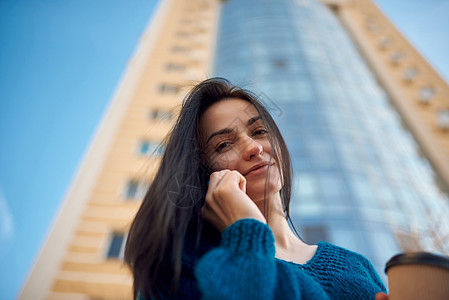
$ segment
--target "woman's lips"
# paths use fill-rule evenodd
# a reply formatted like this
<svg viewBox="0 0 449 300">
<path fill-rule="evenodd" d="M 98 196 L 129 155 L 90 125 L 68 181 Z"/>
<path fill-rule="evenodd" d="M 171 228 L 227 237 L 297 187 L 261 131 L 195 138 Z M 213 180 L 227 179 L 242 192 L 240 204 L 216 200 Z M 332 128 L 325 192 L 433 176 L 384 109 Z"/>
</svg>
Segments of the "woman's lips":
<svg viewBox="0 0 449 300">
<path fill-rule="evenodd" d="M 268 170 L 268 165 L 264 165 L 264 166 L 257 168 L 247 173 L 245 176 L 252 175 L 254 176 L 257 175 L 264 173 Z"/>
<path fill-rule="evenodd" d="M 265 163 L 259 166 L 255 166 L 255 167 L 250 169 L 244 176 L 249 176 L 247 175 L 254 176 L 259 175 L 267 172 L 270 165 L 271 164 Z"/>
</svg>

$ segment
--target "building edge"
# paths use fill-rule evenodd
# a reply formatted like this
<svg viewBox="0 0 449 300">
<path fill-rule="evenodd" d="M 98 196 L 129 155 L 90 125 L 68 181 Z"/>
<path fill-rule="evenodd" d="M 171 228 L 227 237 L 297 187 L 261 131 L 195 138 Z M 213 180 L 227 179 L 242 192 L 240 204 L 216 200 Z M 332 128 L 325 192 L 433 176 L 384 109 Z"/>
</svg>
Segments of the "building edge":
<svg viewBox="0 0 449 300">
<path fill-rule="evenodd" d="M 354 8 L 355 2 L 348 0 L 320 0 L 329 6 L 333 6 L 338 8 L 337 15 L 345 27 L 376 76 L 379 82 L 386 91 L 390 99 L 422 151 L 441 181 L 439 186 L 444 192 L 449 193 L 449 157 L 442 151 L 441 146 L 428 124 L 423 126 L 415 120 L 421 120 L 420 112 L 410 103 L 412 99 L 406 94 L 408 88 L 403 86 L 393 77 L 392 72 L 380 57 L 380 51 L 372 47 L 370 39 L 364 34 L 363 29 L 351 13 L 351 9 Z M 407 45 L 407 50 L 420 60 L 420 65 L 425 65 L 434 78 L 437 80 L 437 86 L 443 86 L 447 91 L 447 84 L 444 79 L 433 67 L 428 61 L 410 42 L 402 33 L 385 15 L 375 2 L 371 2 L 377 13 L 395 31 L 393 35 L 402 37 L 402 42 Z"/>
</svg>

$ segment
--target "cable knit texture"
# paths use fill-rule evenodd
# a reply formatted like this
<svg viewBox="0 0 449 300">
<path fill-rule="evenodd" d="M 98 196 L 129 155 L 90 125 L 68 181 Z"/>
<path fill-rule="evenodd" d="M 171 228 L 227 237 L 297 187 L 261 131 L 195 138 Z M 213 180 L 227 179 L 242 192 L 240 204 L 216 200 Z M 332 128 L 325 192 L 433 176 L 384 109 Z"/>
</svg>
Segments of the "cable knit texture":
<svg viewBox="0 0 449 300">
<path fill-rule="evenodd" d="M 274 258 L 275 253 L 274 238 L 270 228 L 265 224 L 253 219 L 242 219 L 228 227 L 221 235 L 221 240 L 218 245 L 201 248 L 206 253 L 197 260 L 191 252 L 186 251 L 183 260 L 183 275 L 181 279 L 179 299 L 256 299 L 371 299 L 375 299 L 376 292 L 386 292 L 385 287 L 370 262 L 361 255 L 325 242 L 320 242 L 313 258 L 303 265 Z"/>
<path fill-rule="evenodd" d="M 215 248 L 202 257 L 196 267 L 195 272 L 199 287 L 204 299 L 374 299 L 377 292 L 381 291 L 385 292 L 385 287 L 369 261 L 360 255 L 325 242 L 320 242 L 316 253 L 310 261 L 302 265 L 275 259 L 274 237 L 268 226 L 258 221 L 251 219 L 245 219 L 237 222 L 226 229 L 222 234 L 222 239 L 219 247 Z"/>
</svg>

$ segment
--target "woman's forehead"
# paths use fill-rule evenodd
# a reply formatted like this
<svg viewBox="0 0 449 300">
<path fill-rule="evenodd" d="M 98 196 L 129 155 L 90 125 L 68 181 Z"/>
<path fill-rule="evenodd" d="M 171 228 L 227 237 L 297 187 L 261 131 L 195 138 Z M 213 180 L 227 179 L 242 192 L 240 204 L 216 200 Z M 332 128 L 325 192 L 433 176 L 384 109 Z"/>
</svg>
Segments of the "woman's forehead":
<svg viewBox="0 0 449 300">
<path fill-rule="evenodd" d="M 200 126 L 202 130 L 206 132 L 224 128 L 230 128 L 247 124 L 247 121 L 255 117 L 259 116 L 259 113 L 253 104 L 244 100 L 236 98 L 232 98 L 228 99 L 225 99 L 210 106 L 202 115 L 200 121 Z"/>
</svg>

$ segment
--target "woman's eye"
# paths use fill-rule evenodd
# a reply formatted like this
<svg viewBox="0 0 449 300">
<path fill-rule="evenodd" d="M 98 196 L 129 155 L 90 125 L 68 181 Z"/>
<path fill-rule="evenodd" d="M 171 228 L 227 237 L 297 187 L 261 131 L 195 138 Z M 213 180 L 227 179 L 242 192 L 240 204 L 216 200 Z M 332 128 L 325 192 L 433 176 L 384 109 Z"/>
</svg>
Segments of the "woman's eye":
<svg viewBox="0 0 449 300">
<path fill-rule="evenodd" d="M 216 152 L 220 152 L 224 150 L 226 148 L 230 146 L 232 144 L 229 142 L 223 142 L 221 143 L 215 148 Z"/>
<path fill-rule="evenodd" d="M 254 133 L 254 135 L 263 135 L 268 133 L 269 132 L 265 129 L 258 129 L 260 130 L 256 130 Z"/>
</svg>

